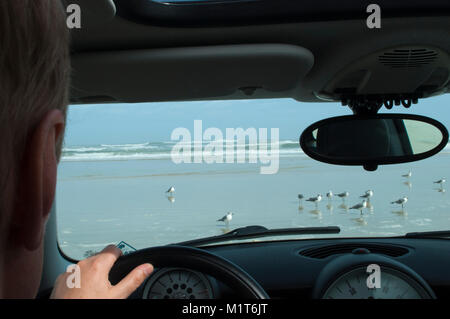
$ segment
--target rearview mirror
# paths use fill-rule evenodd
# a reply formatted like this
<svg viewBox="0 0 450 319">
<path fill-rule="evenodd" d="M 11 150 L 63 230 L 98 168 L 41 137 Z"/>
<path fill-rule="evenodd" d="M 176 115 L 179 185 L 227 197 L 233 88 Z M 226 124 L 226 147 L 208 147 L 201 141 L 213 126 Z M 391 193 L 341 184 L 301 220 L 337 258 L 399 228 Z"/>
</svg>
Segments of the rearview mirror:
<svg viewBox="0 0 450 319">
<path fill-rule="evenodd" d="M 447 145 L 449 136 L 446 127 L 434 119 L 422 116 L 405 114 L 378 114 L 374 115 L 355 115 L 330 118 L 314 123 L 303 132 L 300 138 L 300 146 L 307 155 L 316 160 L 328 163 L 342 165 L 360 165 L 369 170 L 375 170 L 378 165 L 411 162 L 427 158 L 439 152 Z"/>
</svg>

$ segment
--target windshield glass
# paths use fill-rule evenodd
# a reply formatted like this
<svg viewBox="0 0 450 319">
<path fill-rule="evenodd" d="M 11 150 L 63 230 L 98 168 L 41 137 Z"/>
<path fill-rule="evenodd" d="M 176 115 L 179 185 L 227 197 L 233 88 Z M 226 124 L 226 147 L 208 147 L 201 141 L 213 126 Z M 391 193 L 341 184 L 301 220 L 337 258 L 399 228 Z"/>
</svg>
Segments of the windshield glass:
<svg viewBox="0 0 450 319">
<path fill-rule="evenodd" d="M 215 101 L 163 103 L 80 105 L 69 106 L 66 140 L 59 169 L 56 208 L 58 216 L 58 236 L 60 247 L 70 257 L 80 259 L 98 251 L 108 244 L 124 241 L 137 249 L 219 235 L 240 227 L 258 224 L 269 229 L 295 227 L 340 226 L 341 234 L 296 236 L 300 238 L 335 236 L 347 237 L 392 236 L 412 232 L 450 229 L 450 198 L 445 191 L 446 185 L 443 181 L 450 170 L 450 150 L 448 146 L 436 156 L 420 161 L 406 164 L 381 166 L 374 172 L 369 172 L 360 167 L 330 165 L 315 161 L 304 155 L 299 146 L 298 139 L 302 131 L 313 122 L 329 117 L 351 114 L 350 110 L 335 103 L 300 103 L 290 99 Z M 421 101 L 409 109 L 397 107 L 392 112 L 425 115 L 439 120 L 448 128 L 450 123 L 450 99 L 446 97 L 436 97 Z M 363 201 L 362 195 L 368 199 L 367 207 L 350 209 Z M 331 191 L 334 195 L 328 198 L 326 194 Z M 319 193 L 323 199 L 317 201 Z"/>
</svg>

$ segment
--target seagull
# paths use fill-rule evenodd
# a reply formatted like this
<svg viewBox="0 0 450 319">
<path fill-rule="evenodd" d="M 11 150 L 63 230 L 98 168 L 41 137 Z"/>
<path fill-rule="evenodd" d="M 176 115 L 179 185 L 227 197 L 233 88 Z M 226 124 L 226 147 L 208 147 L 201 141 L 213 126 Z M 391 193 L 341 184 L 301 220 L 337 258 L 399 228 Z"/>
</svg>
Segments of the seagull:
<svg viewBox="0 0 450 319">
<path fill-rule="evenodd" d="M 320 194 L 319 193 L 316 197 L 312 197 L 307 199 L 306 201 L 313 202 L 317 205 L 322 199 L 322 195 Z"/>
<path fill-rule="evenodd" d="M 232 212 L 228 212 L 226 215 L 216 221 L 226 222 L 224 223 L 228 224 L 232 219 L 233 214 Z"/>
<path fill-rule="evenodd" d="M 364 198 L 368 200 L 369 202 L 370 200 L 370 199 L 373 195 L 373 191 L 371 190 L 367 190 L 369 191 L 366 191 L 364 195 L 360 196 L 360 198 Z"/>
<path fill-rule="evenodd" d="M 402 209 L 404 208 L 404 204 L 408 201 L 408 198 L 407 197 L 403 197 L 395 201 L 391 202 L 391 204 L 400 204 L 402 205 Z"/>
<path fill-rule="evenodd" d="M 331 190 L 327 193 L 326 194 L 327 199 L 328 197 L 328 201 L 331 201 L 332 200 L 333 194 Z"/>
<path fill-rule="evenodd" d="M 344 200 L 342 201 L 345 201 L 345 198 L 349 196 L 350 195 L 349 192 L 345 191 L 347 192 L 340 193 L 336 195 Z"/>
<path fill-rule="evenodd" d="M 410 169 L 409 172 L 406 174 L 402 175 L 402 177 L 409 178 L 412 176 L 412 173 Z"/>
<path fill-rule="evenodd" d="M 437 181 L 436 181 L 433 183 L 440 184 L 442 188 L 442 184 L 446 182 L 445 178 L 444 178 L 442 179 L 441 179 Z"/>
<path fill-rule="evenodd" d="M 173 194 L 175 191 L 175 189 L 172 185 L 166 192 L 166 193 L 171 194 Z"/>
<path fill-rule="evenodd" d="M 304 196 L 303 194 L 298 194 L 298 198 L 300 202 L 303 200 Z"/>
<path fill-rule="evenodd" d="M 362 214 L 362 210 L 367 207 L 367 200 L 364 199 L 362 202 L 362 203 L 357 204 L 349 208 L 351 209 L 355 209 L 360 210 L 361 216 Z"/>
</svg>

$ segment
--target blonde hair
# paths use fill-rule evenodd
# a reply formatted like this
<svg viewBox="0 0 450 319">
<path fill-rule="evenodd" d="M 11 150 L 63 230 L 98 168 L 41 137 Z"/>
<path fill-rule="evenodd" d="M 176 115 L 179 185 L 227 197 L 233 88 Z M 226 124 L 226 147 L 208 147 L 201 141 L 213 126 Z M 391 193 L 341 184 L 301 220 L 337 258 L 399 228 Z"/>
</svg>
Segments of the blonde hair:
<svg viewBox="0 0 450 319">
<path fill-rule="evenodd" d="M 62 4 L 60 0 L 1 0 L 0 5 L 0 227 L 2 231 L 5 221 L 2 216 L 9 207 L 8 201 L 15 189 L 13 181 L 17 178 L 19 164 L 22 160 L 27 139 L 44 115 L 51 109 L 60 109 L 66 114 L 68 99 L 69 75 L 70 71 L 69 52 L 69 34 Z M 59 153 L 63 141 L 60 141 Z"/>
</svg>

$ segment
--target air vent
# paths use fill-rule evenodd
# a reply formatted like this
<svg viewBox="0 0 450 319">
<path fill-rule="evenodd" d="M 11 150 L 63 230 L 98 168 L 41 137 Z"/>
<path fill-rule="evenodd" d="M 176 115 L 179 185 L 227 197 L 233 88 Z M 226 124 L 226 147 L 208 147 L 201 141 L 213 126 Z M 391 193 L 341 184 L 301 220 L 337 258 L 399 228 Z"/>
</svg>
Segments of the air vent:
<svg viewBox="0 0 450 319">
<path fill-rule="evenodd" d="M 415 68 L 420 67 L 431 64 L 438 58 L 438 54 L 436 51 L 423 48 L 417 49 L 397 49 L 390 51 L 378 56 L 378 60 L 384 65 L 391 68 Z"/>
<path fill-rule="evenodd" d="M 364 244 L 340 244 L 315 247 L 303 250 L 298 254 L 308 257 L 312 258 L 321 259 L 334 255 L 350 253 L 357 248 L 364 248 L 368 249 L 372 253 L 383 254 L 392 257 L 398 257 L 406 254 L 410 251 L 407 248 L 398 246 L 390 245 L 374 244 L 366 243 Z"/>
</svg>

